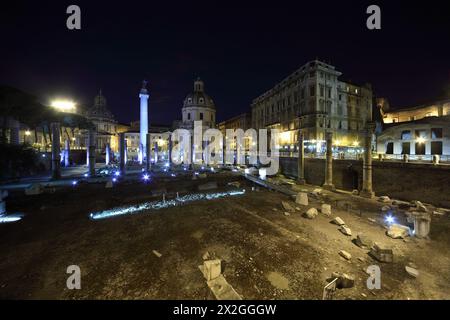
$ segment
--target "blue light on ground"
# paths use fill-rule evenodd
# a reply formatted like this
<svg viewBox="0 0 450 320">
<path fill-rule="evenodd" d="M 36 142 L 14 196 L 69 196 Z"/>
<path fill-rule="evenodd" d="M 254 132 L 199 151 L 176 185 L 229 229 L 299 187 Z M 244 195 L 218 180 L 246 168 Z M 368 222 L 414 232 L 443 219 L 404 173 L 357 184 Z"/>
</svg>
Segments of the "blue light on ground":
<svg viewBox="0 0 450 320">
<path fill-rule="evenodd" d="M 9 223 L 18 221 L 22 219 L 22 215 L 18 214 L 14 214 L 16 215 L 0 215 L 0 223 Z"/>
<path fill-rule="evenodd" d="M 385 221 L 389 224 L 391 224 L 395 223 L 395 219 L 392 215 L 388 215 L 385 217 Z"/>
<path fill-rule="evenodd" d="M 187 195 L 174 199 L 161 201 L 147 202 L 131 206 L 124 207 L 120 207 L 102 211 L 91 213 L 89 215 L 90 219 L 96 220 L 118 216 L 122 215 L 139 213 L 139 212 L 147 210 L 156 210 L 180 205 L 195 201 L 204 200 L 211 200 L 225 197 L 242 195 L 245 194 L 245 189 L 240 190 L 235 190 L 222 192 L 212 193 L 202 193 Z"/>
</svg>

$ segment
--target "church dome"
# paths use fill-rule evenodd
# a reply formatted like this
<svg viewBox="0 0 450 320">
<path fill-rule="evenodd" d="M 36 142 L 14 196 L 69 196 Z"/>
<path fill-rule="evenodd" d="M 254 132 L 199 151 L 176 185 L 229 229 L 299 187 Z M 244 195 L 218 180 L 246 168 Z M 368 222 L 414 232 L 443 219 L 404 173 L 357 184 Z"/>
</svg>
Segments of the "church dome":
<svg viewBox="0 0 450 320">
<path fill-rule="evenodd" d="M 195 107 L 208 108 L 215 109 L 215 105 L 211 97 L 204 92 L 204 82 L 198 78 L 194 83 L 194 92 L 188 94 L 184 100 L 183 107 Z"/>
<path fill-rule="evenodd" d="M 106 119 L 113 120 L 114 118 L 113 114 L 110 111 L 107 106 L 106 98 L 103 96 L 101 91 L 101 89 L 99 93 L 94 99 L 94 104 L 87 112 L 87 116 L 90 118 L 101 118 Z"/>
</svg>

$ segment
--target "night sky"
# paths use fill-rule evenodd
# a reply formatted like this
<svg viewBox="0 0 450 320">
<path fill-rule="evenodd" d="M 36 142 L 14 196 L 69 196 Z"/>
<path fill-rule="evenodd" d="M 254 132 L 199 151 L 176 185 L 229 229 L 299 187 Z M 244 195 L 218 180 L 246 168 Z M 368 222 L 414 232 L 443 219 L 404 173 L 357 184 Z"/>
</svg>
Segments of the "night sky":
<svg viewBox="0 0 450 320">
<path fill-rule="evenodd" d="M 139 118 L 139 92 L 143 78 L 149 81 L 150 99 L 149 106 L 150 124 L 170 124 L 181 117 L 182 102 L 186 94 L 192 90 L 194 79 L 199 76 L 205 81 L 206 92 L 215 100 L 219 121 L 249 110 L 251 100 L 259 95 L 309 60 L 318 58 L 335 65 L 344 75 L 340 78 L 358 83 L 370 82 L 378 96 L 387 97 L 393 106 L 401 107 L 431 101 L 450 91 L 450 13 L 448 1 L 428 1 L 417 4 L 412 1 L 295 1 L 291 2 L 215 1 L 133 1 L 56 1 L 2 2 L 0 13 L 0 84 L 13 86 L 39 96 L 45 104 L 53 97 L 67 97 L 86 105 L 92 105 L 94 96 L 101 88 L 116 119 L 125 123 Z M 371 31 L 366 28 L 366 7 L 371 4 L 379 4 L 382 12 L 382 30 Z M 66 28 L 66 7 L 74 3 L 82 7 L 81 31 L 71 31 Z"/>
</svg>

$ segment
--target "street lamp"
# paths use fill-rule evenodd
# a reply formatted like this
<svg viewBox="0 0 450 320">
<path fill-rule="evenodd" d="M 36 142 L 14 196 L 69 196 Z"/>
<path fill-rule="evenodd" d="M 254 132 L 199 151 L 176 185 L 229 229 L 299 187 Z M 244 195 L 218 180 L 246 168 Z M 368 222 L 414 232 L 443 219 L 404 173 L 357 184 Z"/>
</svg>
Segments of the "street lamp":
<svg viewBox="0 0 450 320">
<path fill-rule="evenodd" d="M 59 111 L 64 112 L 76 112 L 76 103 L 72 101 L 68 100 L 53 100 L 50 105 L 50 106 Z"/>
<path fill-rule="evenodd" d="M 421 144 L 425 142 L 427 140 L 423 137 L 418 137 L 416 140 L 417 143 Z"/>
</svg>

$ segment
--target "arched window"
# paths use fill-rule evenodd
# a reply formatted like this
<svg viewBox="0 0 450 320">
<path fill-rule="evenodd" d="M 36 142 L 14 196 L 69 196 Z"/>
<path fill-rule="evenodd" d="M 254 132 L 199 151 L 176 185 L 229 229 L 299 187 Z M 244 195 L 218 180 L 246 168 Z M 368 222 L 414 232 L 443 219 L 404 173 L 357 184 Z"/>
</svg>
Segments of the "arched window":
<svg viewBox="0 0 450 320">
<path fill-rule="evenodd" d="M 191 119 L 191 115 L 189 112 L 187 115 L 187 119 L 190 120 Z"/>
</svg>

